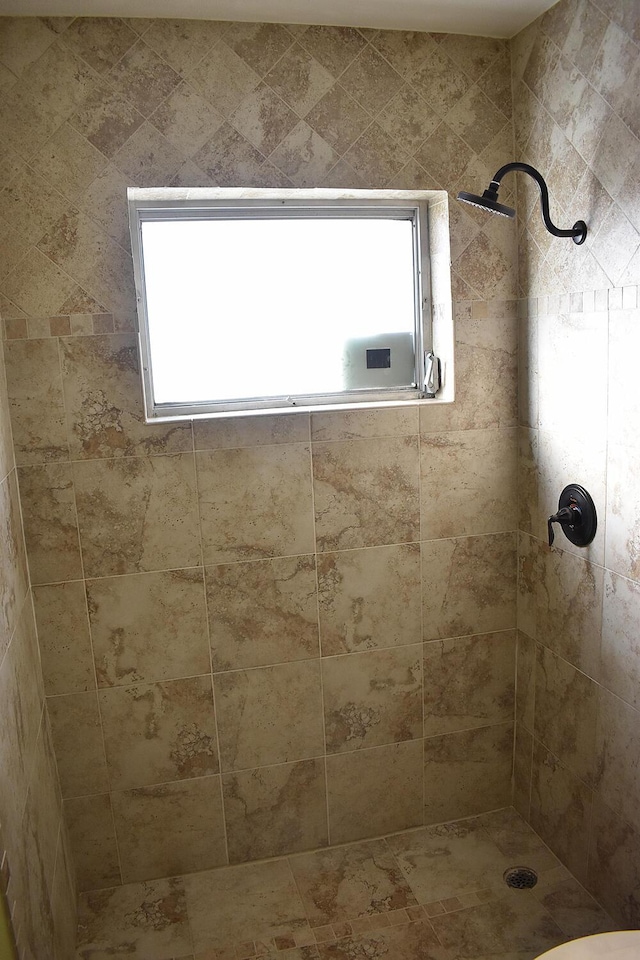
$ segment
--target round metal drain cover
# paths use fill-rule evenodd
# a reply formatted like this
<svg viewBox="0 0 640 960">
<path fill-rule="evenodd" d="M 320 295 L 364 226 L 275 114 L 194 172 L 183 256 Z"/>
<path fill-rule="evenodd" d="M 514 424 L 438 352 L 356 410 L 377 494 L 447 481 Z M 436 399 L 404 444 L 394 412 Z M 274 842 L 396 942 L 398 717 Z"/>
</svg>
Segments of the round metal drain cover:
<svg viewBox="0 0 640 960">
<path fill-rule="evenodd" d="M 538 880 L 537 874 L 533 869 L 526 867 L 518 866 L 506 870 L 503 876 L 506 883 L 509 887 L 517 889 L 529 889 L 535 886 Z"/>
</svg>

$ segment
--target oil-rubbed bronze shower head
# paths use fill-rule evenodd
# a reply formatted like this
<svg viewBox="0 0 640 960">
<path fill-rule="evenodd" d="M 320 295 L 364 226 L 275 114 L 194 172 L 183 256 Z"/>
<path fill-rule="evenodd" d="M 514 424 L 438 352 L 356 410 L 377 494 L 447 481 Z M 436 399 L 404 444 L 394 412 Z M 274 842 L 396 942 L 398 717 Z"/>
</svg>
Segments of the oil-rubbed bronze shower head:
<svg viewBox="0 0 640 960">
<path fill-rule="evenodd" d="M 581 220 L 577 221 L 571 229 L 563 230 L 555 226 L 551 220 L 549 210 L 549 195 L 546 183 L 540 172 L 527 163 L 513 162 L 502 166 L 497 172 L 488 187 L 481 196 L 461 191 L 456 199 L 492 213 L 510 218 L 515 218 L 515 210 L 498 202 L 498 191 L 502 179 L 505 174 L 512 171 L 518 171 L 526 173 L 536 181 L 540 190 L 542 217 L 548 231 L 553 235 L 559 237 L 571 237 L 576 244 L 582 244 L 587 237 L 587 227 L 585 222 Z"/>
</svg>

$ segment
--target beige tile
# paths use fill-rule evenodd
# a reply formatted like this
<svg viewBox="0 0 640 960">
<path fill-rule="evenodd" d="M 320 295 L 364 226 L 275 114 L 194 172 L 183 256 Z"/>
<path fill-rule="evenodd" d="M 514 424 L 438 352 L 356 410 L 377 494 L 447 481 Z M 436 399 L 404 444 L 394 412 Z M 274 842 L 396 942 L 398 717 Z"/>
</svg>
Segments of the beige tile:
<svg viewBox="0 0 640 960">
<path fill-rule="evenodd" d="M 215 776 L 114 793 L 112 797 L 115 827 L 122 864 L 123 883 L 210 869 L 226 863 L 226 854 L 220 781 L 219 777 Z"/>
<path fill-rule="evenodd" d="M 128 576 L 87 581 L 87 596 L 98 686 L 116 686 L 199 675 L 208 672 L 210 665 L 204 594 L 204 578 L 201 570 L 193 569 Z"/>
<path fill-rule="evenodd" d="M 81 580 L 33 587 L 33 598 L 46 694 L 50 696 L 90 691 L 95 685 L 95 677 L 84 586 Z"/>
<path fill-rule="evenodd" d="M 321 960 L 344 960 L 355 955 L 363 955 L 375 960 L 384 957 L 394 960 L 411 957 L 426 960 L 434 960 L 441 955 L 442 949 L 430 923 L 424 918 L 415 922 L 388 928 L 359 933 L 333 942 L 319 944 L 318 948 Z"/>
<path fill-rule="evenodd" d="M 212 48 L 225 32 L 226 24 L 217 21 L 159 18 L 151 22 L 144 34 L 144 43 L 151 48 L 176 71 L 183 75 L 193 69 Z"/>
<path fill-rule="evenodd" d="M 77 462 L 73 465 L 81 540 L 86 574 L 90 577 L 194 566 L 200 563 L 200 547 L 197 526 L 196 488 L 193 456 L 186 455 Z"/>
<path fill-rule="evenodd" d="M 7 385 L 11 409 L 11 420 L 16 451 L 16 459 L 19 464 L 44 463 L 53 460 L 66 460 L 69 455 L 64 419 L 64 406 L 57 339 L 45 340 L 14 340 L 7 343 L 5 349 L 5 358 L 7 366 Z"/>
<path fill-rule="evenodd" d="M 195 450 L 209 450 L 258 446 L 284 443 L 309 442 L 309 415 L 297 412 L 292 414 L 266 415 L 230 418 L 193 420 Z"/>
<path fill-rule="evenodd" d="M 184 160 L 184 152 L 160 133 L 158 129 L 149 122 L 145 122 L 138 128 L 124 145 L 113 156 L 114 165 L 123 173 L 130 183 L 140 186 L 152 187 L 159 183 L 170 183 L 181 167 Z"/>
<path fill-rule="evenodd" d="M 0 37 L 0 62 L 7 67 L 17 76 L 22 75 L 49 47 L 55 41 L 55 35 L 40 18 L 22 17 L 12 17 L 3 21 Z"/>
<path fill-rule="evenodd" d="M 343 843 L 364 837 L 407 829 L 422 824 L 422 740 L 390 744 L 352 753 L 327 757 L 327 779 L 330 835 L 332 843 Z"/>
<path fill-rule="evenodd" d="M 144 118 L 132 104 L 109 84 L 102 83 L 96 85 L 89 95 L 69 121 L 70 125 L 104 155 L 110 159 L 143 122 Z"/>
<path fill-rule="evenodd" d="M 51 905 L 54 927 L 55 948 L 60 956 L 71 956 L 75 948 L 77 933 L 77 911 L 76 907 L 77 897 L 75 884 L 71 879 L 71 852 L 66 830 L 63 826 L 60 832 L 54 875 L 51 892 Z"/>
<path fill-rule="evenodd" d="M 592 840 L 590 848 L 587 887 L 621 927 L 637 928 L 640 918 L 638 906 L 640 889 L 640 877 L 638 873 L 638 856 L 640 852 L 640 838 L 635 830 L 604 803 L 597 799 L 594 804 L 592 826 Z"/>
<path fill-rule="evenodd" d="M 510 631 L 442 641 L 424 643 L 424 735 L 428 737 L 511 720 L 513 715 L 515 670 L 515 631 Z"/>
<path fill-rule="evenodd" d="M 78 887 L 80 891 L 118 886 L 122 881 L 110 797 L 106 795 L 96 795 L 65 800 L 65 817 L 69 832 L 74 863 L 77 874 Z"/>
<path fill-rule="evenodd" d="M 311 437 L 313 441 L 365 439 L 383 437 L 394 437 L 414 435 L 418 434 L 418 406 L 411 404 L 396 407 L 383 407 L 372 409 L 320 412 L 311 414 Z"/>
<path fill-rule="evenodd" d="M 416 739 L 422 736 L 422 679 L 421 646 L 416 644 L 387 650 L 370 651 L 338 657 L 325 658 L 322 662 L 325 738 L 327 753 L 341 753 L 384 744 Z"/>
<path fill-rule="evenodd" d="M 150 117 L 150 121 L 157 129 L 184 157 L 190 157 L 205 144 L 225 120 L 220 113 L 186 83 L 181 83 Z M 164 21 L 154 21 L 159 24 Z"/>
<path fill-rule="evenodd" d="M 610 917 L 576 880 L 570 878 L 551 884 L 545 884 L 538 894 L 538 898 L 545 909 L 549 912 L 565 934 L 573 938 L 584 937 L 615 930 L 616 928 Z"/>
<path fill-rule="evenodd" d="M 522 901 L 521 891 L 506 891 L 499 900 L 433 918 L 431 922 L 439 940 L 453 955 L 486 957 L 514 955 L 511 949 L 515 944 L 520 948 L 514 956 L 538 956 L 565 941 L 566 937 L 560 928 L 539 903 L 532 900 Z"/>
<path fill-rule="evenodd" d="M 224 42 L 219 42 L 212 53 L 208 54 L 188 75 L 189 83 L 225 117 L 229 117 L 246 94 L 257 87 L 260 79 L 258 74 Z"/>
<path fill-rule="evenodd" d="M 523 724 L 530 733 L 534 728 L 536 653 L 536 643 L 522 631 L 518 631 L 517 635 L 516 698 L 516 721 Z"/>
<path fill-rule="evenodd" d="M 372 120 L 365 111 L 344 89 L 340 84 L 336 84 L 324 95 L 306 116 L 307 123 L 342 156 L 347 151 L 367 128 Z"/>
<path fill-rule="evenodd" d="M 99 694 L 109 776 L 112 788 L 118 790 L 218 774 L 218 761 L 214 712 L 210 675 L 154 684 L 104 689 Z"/>
<path fill-rule="evenodd" d="M 560 762 L 557 758 L 536 741 L 534 745 L 531 800 L 531 825 L 552 850 L 571 871 L 576 878 L 582 881 L 586 878 L 587 856 L 592 800 L 592 792 L 565 767 Z"/>
<path fill-rule="evenodd" d="M 402 84 L 402 79 L 383 57 L 372 46 L 368 44 L 340 77 L 340 82 L 349 95 L 353 97 L 371 116 L 376 116 L 399 90 Z"/>
<path fill-rule="evenodd" d="M 616 573 L 634 580 L 640 579 L 640 526 L 637 513 L 638 497 L 635 485 L 635 480 L 640 462 L 640 448 L 611 442 L 608 445 L 605 566 Z"/>
<path fill-rule="evenodd" d="M 300 121 L 281 142 L 271 155 L 270 160 L 291 179 L 297 187 L 310 186 L 322 181 L 338 160 L 338 156 L 330 145 L 304 121 Z"/>
<path fill-rule="evenodd" d="M 583 781 L 590 784 L 595 773 L 596 720 L 598 689 L 595 683 L 586 676 L 542 646 L 538 646 L 536 662 L 535 687 L 535 725 L 534 732 L 537 738 Z"/>
<path fill-rule="evenodd" d="M 313 459 L 316 535 L 319 551 L 413 541 L 419 538 L 418 442 L 412 436 L 407 438 L 332 442 L 313 444 Z"/>
<path fill-rule="evenodd" d="M 100 960 L 114 954 L 131 955 L 162 960 L 185 956 L 192 948 L 184 885 L 180 878 L 171 878 L 113 888 L 109 890 L 91 892 L 82 896 L 79 905 L 79 927 L 78 950 L 80 957 L 91 957 Z"/>
<path fill-rule="evenodd" d="M 599 689 L 596 749 L 597 753 L 597 767 L 596 786 L 603 802 L 613 809 L 637 830 L 640 822 L 638 811 L 638 795 L 640 788 L 640 774 L 636 746 L 638 723 L 638 714 L 636 710 L 603 688 Z"/>
<path fill-rule="evenodd" d="M 528 820 L 530 816 L 531 783 L 532 771 L 533 735 L 523 726 L 522 722 L 517 722 L 516 726 L 513 765 L 513 787 L 512 802 L 514 807 L 520 815 Z"/>
<path fill-rule="evenodd" d="M 74 797 L 103 793 L 108 789 L 107 770 L 97 697 L 94 691 L 48 698 L 48 706 L 63 796 Z"/>
<path fill-rule="evenodd" d="M 513 723 L 504 723 L 425 739 L 424 744 L 424 776 L 425 796 L 424 819 L 426 823 L 436 823 L 446 819 L 461 817 L 507 805 L 510 801 L 513 745 Z"/>
<path fill-rule="evenodd" d="M 396 175 L 409 159 L 409 155 L 406 151 L 390 134 L 374 121 L 356 141 L 346 154 L 346 160 L 361 177 L 370 185 L 378 187 L 386 185 L 391 178 Z"/>
<path fill-rule="evenodd" d="M 41 724 L 36 743 L 30 784 L 23 816 L 23 831 L 32 834 L 37 851 L 39 863 L 48 891 L 52 887 L 62 806 L 62 802 L 56 762 L 48 718 L 45 713 Z"/>
<path fill-rule="evenodd" d="M 323 751 L 323 738 L 320 687 L 320 667 L 317 661 L 303 661 L 249 670 L 242 670 L 215 675 L 215 689 L 222 768 L 225 772 L 320 756 Z"/>
<path fill-rule="evenodd" d="M 292 44 L 292 37 L 282 25 L 277 23 L 249 23 L 233 22 L 225 33 L 225 43 L 258 73 L 262 76 L 281 58 Z"/>
<path fill-rule="evenodd" d="M 66 122 L 58 129 L 54 135 L 39 151 L 32 163 L 34 169 L 65 196 L 72 200 L 76 201 L 94 179 L 102 173 L 107 166 L 107 161 L 103 154 Z"/>
<path fill-rule="evenodd" d="M 0 568 L 2 572 L 0 583 L 0 661 L 15 630 L 29 585 L 29 578 L 21 522 L 21 505 L 15 471 L 12 471 L 0 484 L 0 515 L 2 522 L 0 529 Z"/>
<path fill-rule="evenodd" d="M 259 666 L 286 661 L 310 659 L 319 656 L 315 562 L 313 557 L 306 556 L 213 566 L 207 568 L 207 598 L 214 670 L 219 671 Z"/>
<path fill-rule="evenodd" d="M 419 641 L 421 634 L 420 589 L 420 552 L 417 543 L 323 554 L 318 561 L 319 608 L 322 651 L 324 656 L 369 649 L 401 646 Z"/>
<path fill-rule="evenodd" d="M 402 909 L 417 902 L 385 841 L 375 840 L 292 857 L 289 862 L 309 920 L 313 927 Z"/>
<path fill-rule="evenodd" d="M 426 903 L 464 896 L 474 891 L 487 890 L 499 891 L 502 886 L 504 871 L 511 865 L 509 856 L 499 848 L 483 828 L 481 817 L 457 823 L 430 826 L 388 839 L 389 844 L 399 863 L 402 871 L 419 902 Z"/>
<path fill-rule="evenodd" d="M 517 520 L 507 505 L 516 502 L 517 467 L 515 427 L 504 430 L 468 430 L 436 435 L 424 434 L 420 439 L 421 477 L 421 537 L 427 539 L 495 533 L 514 529 Z"/>
<path fill-rule="evenodd" d="M 309 448 L 306 444 L 296 443 L 264 446 L 254 449 L 221 450 L 196 454 L 204 559 L 205 563 L 263 558 L 270 556 L 308 554 L 313 550 L 313 526 Z"/>
<path fill-rule="evenodd" d="M 640 651 L 637 638 L 638 606 L 640 599 L 640 588 L 638 584 L 605 570 L 604 579 L 604 591 L 600 678 L 603 685 L 608 689 L 636 708 L 640 707 L 640 696 L 638 692 L 639 667 L 638 658 Z"/>
<path fill-rule="evenodd" d="M 261 859 L 326 846 L 328 842 L 327 823 L 327 809 L 324 762 L 320 760 L 309 760 L 250 770 L 223 776 L 223 785 L 226 828 L 231 862 Z"/>
<path fill-rule="evenodd" d="M 317 26 L 313 25 L 306 29 L 300 41 L 319 62 L 326 69 L 335 77 L 339 76 L 350 64 L 364 47 L 366 42 L 361 33 L 352 27 L 327 26 Z"/>
<path fill-rule="evenodd" d="M 422 544 L 423 610 L 423 635 L 425 640 L 440 639 L 510 629 L 515 625 L 515 576 L 516 551 L 515 534 L 497 534 L 490 536 L 431 541 Z"/>
<path fill-rule="evenodd" d="M 43 583 L 82 578 L 82 572 L 73 484 L 70 464 L 53 464 L 20 468 L 19 482 L 25 534 L 32 583 Z"/>
<path fill-rule="evenodd" d="M 457 319 L 455 333 L 455 401 L 450 404 L 420 406 L 420 433 L 432 433 L 449 430 L 515 426 L 517 422 L 517 326 L 513 320 L 489 318 L 485 320 L 473 319 Z"/>
<path fill-rule="evenodd" d="M 121 94 L 142 114 L 146 117 L 169 95 L 179 82 L 179 77 L 171 67 L 143 42 L 137 41 L 112 68 L 109 74 L 109 79 L 117 93 Z"/>
<path fill-rule="evenodd" d="M 270 155 L 297 123 L 298 118 L 276 94 L 265 84 L 261 83 L 243 98 L 231 117 L 231 122 L 234 128 L 265 156 Z"/>
<path fill-rule="evenodd" d="M 101 74 L 107 72 L 130 48 L 136 42 L 136 35 L 120 18 L 98 17 L 84 17 L 75 19 L 64 35 L 63 43 Z"/>
<path fill-rule="evenodd" d="M 265 76 L 265 81 L 300 117 L 304 117 L 320 98 L 327 92 L 334 82 L 332 75 L 297 42 L 284 55 Z"/>
<path fill-rule="evenodd" d="M 309 929 L 305 911 L 287 860 L 276 860 L 271 862 L 235 866 L 224 871 L 213 871 L 185 877 L 189 916 L 193 938 L 193 947 L 196 952 L 221 948 L 250 940 L 269 940 L 273 938 L 289 936 Z M 211 903 L 216 903 L 216 911 L 211 910 Z"/>
</svg>

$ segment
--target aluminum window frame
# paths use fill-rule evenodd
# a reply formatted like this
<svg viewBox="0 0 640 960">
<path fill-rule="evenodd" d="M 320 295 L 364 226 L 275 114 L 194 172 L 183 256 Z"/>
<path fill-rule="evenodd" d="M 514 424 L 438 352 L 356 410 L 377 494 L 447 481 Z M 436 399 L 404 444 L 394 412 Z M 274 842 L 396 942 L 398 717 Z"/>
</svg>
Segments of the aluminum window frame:
<svg viewBox="0 0 640 960">
<path fill-rule="evenodd" d="M 146 191 L 131 189 L 127 192 L 137 306 L 138 334 L 146 422 L 161 422 L 301 411 L 348 409 L 396 404 L 425 399 L 426 358 L 433 341 L 430 281 L 430 262 L 428 228 L 428 201 L 411 195 L 404 199 L 400 197 L 401 191 L 393 191 L 389 198 L 380 197 L 381 191 L 371 191 L 377 196 L 369 198 L 363 195 L 368 191 L 358 191 L 353 197 L 336 199 L 310 199 L 307 192 L 299 198 L 291 197 L 292 191 L 286 191 L 287 197 L 278 197 L 278 191 L 272 191 L 268 197 L 211 199 L 171 197 L 172 188 L 152 190 L 153 197 L 148 199 L 138 196 Z M 411 221 L 414 283 L 414 382 L 404 387 L 350 389 L 333 393 L 246 397 L 242 399 L 181 403 L 160 403 L 155 401 L 141 224 L 147 221 L 167 220 L 313 218 L 403 219 Z"/>
</svg>

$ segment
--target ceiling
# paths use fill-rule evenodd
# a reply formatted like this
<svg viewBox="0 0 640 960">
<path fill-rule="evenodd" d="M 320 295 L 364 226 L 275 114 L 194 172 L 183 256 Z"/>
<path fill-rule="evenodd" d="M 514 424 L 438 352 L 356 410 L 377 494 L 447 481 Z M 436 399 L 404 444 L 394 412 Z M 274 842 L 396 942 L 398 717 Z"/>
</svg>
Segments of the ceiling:
<svg viewBox="0 0 640 960">
<path fill-rule="evenodd" d="M 500 37 L 511 37 L 557 1 L 555 0 L 347 0 L 222 0 L 0 0 L 0 15 L 87 16 L 157 17 L 323 24 L 456 33 Z"/>
</svg>

